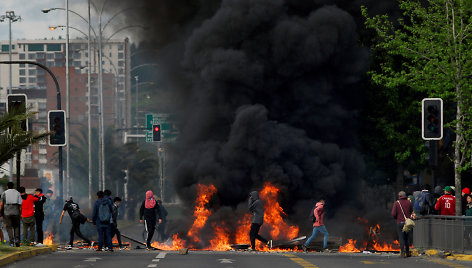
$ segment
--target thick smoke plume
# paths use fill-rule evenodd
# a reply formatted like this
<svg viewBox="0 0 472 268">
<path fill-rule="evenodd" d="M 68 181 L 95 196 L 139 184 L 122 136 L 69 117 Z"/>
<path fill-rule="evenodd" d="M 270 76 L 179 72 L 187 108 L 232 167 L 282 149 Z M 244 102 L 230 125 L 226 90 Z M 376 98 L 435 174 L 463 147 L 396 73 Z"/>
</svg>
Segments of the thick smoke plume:
<svg viewBox="0 0 472 268">
<path fill-rule="evenodd" d="M 372 1 L 317 1 L 263 0 L 181 1 L 133 1 L 146 6 L 146 11 L 137 16 L 128 16 L 128 22 L 139 20 L 152 26 L 156 34 L 143 36 L 143 46 L 159 48 L 161 52 L 153 56 L 165 67 L 161 71 L 166 73 L 167 84 L 174 92 L 175 111 L 179 117 L 180 136 L 175 147 L 173 180 L 179 197 L 190 207 L 194 203 L 197 183 L 214 184 L 218 190 L 213 203 L 215 222 L 239 206 L 242 211 L 250 190 L 260 190 L 264 182 L 270 182 L 282 188 L 281 204 L 289 215 L 305 221 L 313 200 L 325 195 L 331 208 L 349 205 L 355 207 L 358 200 L 364 169 L 362 157 L 357 150 L 356 126 L 357 112 L 362 104 L 363 91 L 361 84 L 369 61 L 367 49 L 358 44 L 359 12 L 361 3 L 368 4 Z M 373 10 L 385 10 L 393 1 L 373 1 Z"/>
</svg>

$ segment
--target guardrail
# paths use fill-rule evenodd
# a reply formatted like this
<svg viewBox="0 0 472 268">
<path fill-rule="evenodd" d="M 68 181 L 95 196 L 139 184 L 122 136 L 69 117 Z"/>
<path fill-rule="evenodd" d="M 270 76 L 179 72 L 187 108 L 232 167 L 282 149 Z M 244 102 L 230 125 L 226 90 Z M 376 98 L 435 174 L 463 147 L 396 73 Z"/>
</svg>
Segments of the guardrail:
<svg viewBox="0 0 472 268">
<path fill-rule="evenodd" d="M 459 252 L 463 252 L 467 250 L 472 250 L 472 216 L 451 216 L 429 215 L 427 216 L 419 216 L 415 221 L 415 227 L 413 233 L 413 245 L 417 248 L 423 248 L 445 250 Z"/>
</svg>

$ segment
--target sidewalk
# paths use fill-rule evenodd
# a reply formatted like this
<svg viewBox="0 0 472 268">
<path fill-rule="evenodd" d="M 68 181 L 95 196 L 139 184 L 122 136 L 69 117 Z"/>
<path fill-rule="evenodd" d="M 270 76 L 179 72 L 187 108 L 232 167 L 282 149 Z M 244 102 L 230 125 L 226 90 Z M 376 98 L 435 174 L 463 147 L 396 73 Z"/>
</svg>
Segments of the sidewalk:
<svg viewBox="0 0 472 268">
<path fill-rule="evenodd" d="M 0 257 L 0 266 L 3 266 L 10 263 L 20 260 L 36 256 L 36 255 L 53 252 L 53 251 L 57 251 L 57 246 L 55 245 L 51 245 L 53 246 L 47 246 L 41 247 L 22 250 L 12 252 L 4 255 Z"/>
</svg>

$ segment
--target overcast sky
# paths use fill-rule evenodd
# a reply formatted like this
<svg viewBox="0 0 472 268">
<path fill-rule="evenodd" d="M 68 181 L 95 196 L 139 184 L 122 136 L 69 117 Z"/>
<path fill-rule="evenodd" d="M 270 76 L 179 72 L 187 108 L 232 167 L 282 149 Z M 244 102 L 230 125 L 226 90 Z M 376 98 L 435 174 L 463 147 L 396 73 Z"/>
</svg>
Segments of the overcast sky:
<svg viewBox="0 0 472 268">
<path fill-rule="evenodd" d="M 0 15 L 5 15 L 6 11 L 11 10 L 15 11 L 15 14 L 21 16 L 21 21 L 12 23 L 12 39 L 37 39 L 52 38 L 56 39 L 60 36 L 65 39 L 66 33 L 65 29 L 58 29 L 53 31 L 49 30 L 48 26 L 61 25 L 66 25 L 66 19 L 65 11 L 59 10 L 50 11 L 46 14 L 40 11 L 44 8 L 58 7 L 65 8 L 65 0 L 0 0 Z M 87 18 L 87 0 L 69 0 L 69 8 Z M 74 14 L 70 14 L 70 26 L 76 27 L 87 33 L 87 25 L 84 21 Z M 0 40 L 8 40 L 8 19 L 0 24 Z M 84 37 L 83 34 L 71 29 L 70 34 L 71 38 L 78 37 Z M 114 37 L 125 37 L 119 34 Z M 96 20 L 96 17 L 92 17 L 92 21 Z"/>
</svg>

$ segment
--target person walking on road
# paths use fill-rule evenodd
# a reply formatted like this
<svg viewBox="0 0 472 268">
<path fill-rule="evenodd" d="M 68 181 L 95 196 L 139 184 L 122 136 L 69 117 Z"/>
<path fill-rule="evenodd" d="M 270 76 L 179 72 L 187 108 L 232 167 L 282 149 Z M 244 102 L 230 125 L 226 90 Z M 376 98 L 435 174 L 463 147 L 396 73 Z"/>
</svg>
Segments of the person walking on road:
<svg viewBox="0 0 472 268">
<path fill-rule="evenodd" d="M 113 222 L 111 225 L 111 240 L 116 234 L 119 245 L 120 250 L 123 250 L 121 238 L 121 234 L 118 228 L 117 227 L 118 210 L 121 204 L 122 199 L 120 197 L 116 197 L 114 198 L 112 216 Z"/>
<path fill-rule="evenodd" d="M 23 200 L 22 205 L 22 211 L 21 216 L 22 214 L 23 232 L 23 238 L 30 243 L 33 243 L 35 240 L 35 220 L 34 213 L 35 215 L 34 206 L 34 202 L 38 201 L 39 199 L 30 194 L 26 193 L 25 187 L 19 187 L 19 191 Z M 29 238 L 27 237 L 29 233 Z"/>
<path fill-rule="evenodd" d="M 105 196 L 103 191 L 97 191 L 97 199 L 94 206 L 92 220 L 94 225 L 96 225 L 99 238 L 98 248 L 97 251 L 103 251 L 104 240 L 106 240 L 107 244 L 108 251 L 113 252 L 113 249 L 111 233 L 111 226 L 113 222 L 112 214 L 113 210 L 112 204 L 109 198 Z"/>
<path fill-rule="evenodd" d="M 36 188 L 34 197 L 38 198 L 38 200 L 34 202 L 34 214 L 36 225 L 36 242 L 37 242 L 36 246 L 42 246 L 44 237 L 43 230 L 44 213 L 43 206 L 47 199 L 43 192 L 41 188 Z"/>
<path fill-rule="evenodd" d="M 10 246 L 20 247 L 20 229 L 21 209 L 22 199 L 20 194 L 14 187 L 13 182 L 7 182 L 7 190 L 2 193 L 1 197 L 0 206 L 0 210 L 4 209 L 4 222 L 8 233 L 9 241 Z"/>
<path fill-rule="evenodd" d="M 413 207 L 412 203 L 408 200 L 405 191 L 400 191 L 398 195 L 399 199 L 394 203 L 391 214 L 394 219 L 396 219 L 397 228 L 397 232 L 399 240 L 401 252 L 400 256 L 406 258 L 411 256 L 409 249 L 409 244 L 410 238 L 412 231 L 407 232 L 403 232 L 403 228 L 405 224 L 406 218 L 414 217 L 413 211 Z"/>
<path fill-rule="evenodd" d="M 146 241 L 146 249 L 149 250 L 153 249 L 151 245 L 151 241 L 154 234 L 156 223 L 156 219 L 158 219 L 159 223 L 162 223 L 162 218 L 161 211 L 159 205 L 153 195 L 153 192 L 149 190 L 146 193 L 146 197 L 142 204 L 140 208 L 140 223 L 144 223 L 146 230 L 147 234 Z"/>
<path fill-rule="evenodd" d="M 264 213 L 263 205 L 261 200 L 259 199 L 259 195 L 257 191 L 252 191 L 249 196 L 248 205 L 249 210 L 252 215 L 250 233 L 249 233 L 251 245 L 251 251 L 256 251 L 255 242 L 256 238 L 264 244 L 267 244 L 272 249 L 272 240 L 268 240 L 259 235 L 259 231 L 263 223 Z"/>
<path fill-rule="evenodd" d="M 87 218 L 80 212 L 80 209 L 78 204 L 74 202 L 72 197 L 70 197 L 66 202 L 63 208 L 63 210 L 60 217 L 59 224 L 62 224 L 62 220 L 65 213 L 67 211 L 70 217 L 72 222 L 72 226 L 70 232 L 70 236 L 69 245 L 65 248 L 68 249 L 72 249 L 73 245 L 74 238 L 74 234 L 77 234 L 77 236 L 83 239 L 86 244 L 92 246 L 91 241 L 82 234 L 80 230 L 80 225 L 86 222 Z"/>
<path fill-rule="evenodd" d="M 452 189 L 449 185 L 444 188 L 444 195 L 439 198 L 435 206 L 435 210 L 436 210 L 440 211 L 440 215 L 449 215 L 454 216 L 455 214 L 455 206 L 456 202 L 455 198 L 452 194 L 451 196 Z"/>
<path fill-rule="evenodd" d="M 324 208 L 325 202 L 324 198 L 321 198 L 316 204 L 312 211 L 313 223 L 313 230 L 312 234 L 306 241 L 303 245 L 302 247 L 304 251 L 307 251 L 307 248 L 312 240 L 315 238 L 318 233 L 322 233 L 324 235 L 323 244 L 323 249 L 324 251 L 328 251 L 327 247 L 328 239 L 329 234 L 324 224 L 324 217 L 325 213 Z"/>
</svg>

